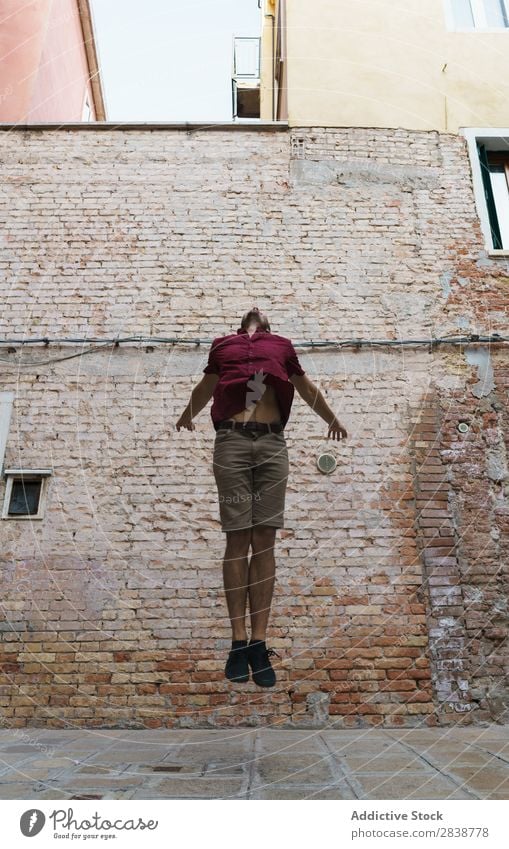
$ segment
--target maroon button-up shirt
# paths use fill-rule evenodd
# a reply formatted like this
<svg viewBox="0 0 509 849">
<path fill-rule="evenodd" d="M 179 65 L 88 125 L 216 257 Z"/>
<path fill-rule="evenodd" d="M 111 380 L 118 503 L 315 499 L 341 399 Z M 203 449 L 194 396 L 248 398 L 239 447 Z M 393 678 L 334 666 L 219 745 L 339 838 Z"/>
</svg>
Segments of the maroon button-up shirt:
<svg viewBox="0 0 509 849">
<path fill-rule="evenodd" d="M 286 425 L 290 414 L 294 393 L 294 385 L 287 379 L 294 374 L 301 375 L 305 373 L 300 364 L 292 342 L 287 338 L 258 328 L 250 337 L 247 330 L 239 329 L 235 334 L 214 338 L 209 353 L 208 362 L 203 372 L 207 374 L 218 374 L 220 378 L 216 385 L 211 410 L 211 416 L 215 429 L 220 421 L 227 419 L 247 408 L 250 403 L 260 398 L 263 393 L 263 385 L 270 385 L 274 387 L 280 410 L 282 425 Z"/>
</svg>

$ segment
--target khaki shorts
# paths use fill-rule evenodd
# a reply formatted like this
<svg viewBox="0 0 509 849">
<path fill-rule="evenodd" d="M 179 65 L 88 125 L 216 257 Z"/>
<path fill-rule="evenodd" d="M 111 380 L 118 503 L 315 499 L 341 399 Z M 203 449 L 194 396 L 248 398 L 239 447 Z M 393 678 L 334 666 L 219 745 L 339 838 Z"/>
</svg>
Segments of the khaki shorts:
<svg viewBox="0 0 509 849">
<path fill-rule="evenodd" d="M 221 527 L 224 532 L 266 525 L 278 528 L 284 528 L 284 508 L 289 464 L 287 447 L 284 432 L 276 433 L 219 429 L 216 433 L 213 455 L 213 469 L 217 487 Z"/>
</svg>

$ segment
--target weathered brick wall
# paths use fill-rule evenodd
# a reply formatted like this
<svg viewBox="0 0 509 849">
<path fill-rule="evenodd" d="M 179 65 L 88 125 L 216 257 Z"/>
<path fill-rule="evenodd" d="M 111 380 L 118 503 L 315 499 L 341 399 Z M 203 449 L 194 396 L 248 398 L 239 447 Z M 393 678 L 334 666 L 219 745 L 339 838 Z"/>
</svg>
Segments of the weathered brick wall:
<svg viewBox="0 0 509 849">
<path fill-rule="evenodd" d="M 507 421 L 508 362 L 505 347 L 466 346 L 299 348 L 301 362 L 345 423 L 350 439 L 332 447 L 339 459 L 336 473 L 322 477 L 315 465 L 327 429 L 297 395 L 287 433 L 291 462 L 285 529 L 277 533 L 277 579 L 268 640 L 282 657 L 275 690 L 231 686 L 222 675 L 230 634 L 221 576 L 224 537 L 219 527 L 211 460 L 213 434 L 208 407 L 195 421 L 197 430 L 178 434 L 173 427 L 205 365 L 208 346 L 131 343 L 66 358 L 93 345 L 2 346 L 2 386 L 17 395 L 4 465 L 53 468 L 45 519 L 39 522 L 0 522 L 4 612 L 0 704 L 4 724 L 155 726 L 259 723 L 412 725 L 506 718 L 508 516 Z M 269 313 L 273 330 L 298 342 L 328 339 L 402 339 L 506 330 L 509 280 L 507 260 L 486 258 L 474 203 L 466 147 L 462 137 L 420 132 L 355 129 L 271 131 L 62 130 L 0 132 L 3 302 L 0 338 L 107 338 L 137 335 L 210 339 L 238 328 L 239 317 L 254 301 Z M 472 424 L 468 434 L 457 433 L 459 420 Z"/>
</svg>

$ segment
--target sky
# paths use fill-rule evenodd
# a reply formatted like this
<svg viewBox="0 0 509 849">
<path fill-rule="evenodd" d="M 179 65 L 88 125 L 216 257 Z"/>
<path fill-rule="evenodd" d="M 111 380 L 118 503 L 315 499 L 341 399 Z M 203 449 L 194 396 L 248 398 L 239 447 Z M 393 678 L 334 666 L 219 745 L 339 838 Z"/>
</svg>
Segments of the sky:
<svg viewBox="0 0 509 849">
<path fill-rule="evenodd" d="M 258 8 L 258 0 L 141 0 L 91 0 L 92 12 L 108 121 L 190 121 L 232 121 L 232 93 L 231 82 L 234 36 L 260 36 L 262 10 Z"/>
</svg>

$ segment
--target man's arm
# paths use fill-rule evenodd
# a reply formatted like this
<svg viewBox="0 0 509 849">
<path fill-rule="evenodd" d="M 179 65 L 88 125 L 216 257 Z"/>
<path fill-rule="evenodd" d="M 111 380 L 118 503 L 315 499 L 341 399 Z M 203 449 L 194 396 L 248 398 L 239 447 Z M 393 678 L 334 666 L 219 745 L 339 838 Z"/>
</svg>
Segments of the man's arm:
<svg viewBox="0 0 509 849">
<path fill-rule="evenodd" d="M 338 441 L 347 437 L 347 431 L 341 424 L 327 403 L 324 397 L 316 385 L 308 378 L 307 374 L 300 375 L 294 374 L 289 379 L 293 384 L 305 402 L 323 419 L 328 423 L 329 427 L 327 438 L 337 439 Z"/>
<path fill-rule="evenodd" d="M 217 383 L 219 379 L 219 375 L 214 373 L 207 373 L 195 387 L 192 392 L 190 400 L 187 406 L 176 424 L 176 428 L 179 432 L 182 426 L 190 430 L 195 430 L 192 420 L 205 406 L 213 395 Z"/>
</svg>

